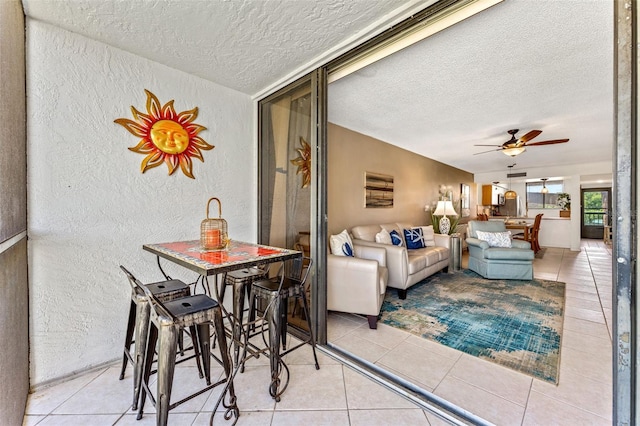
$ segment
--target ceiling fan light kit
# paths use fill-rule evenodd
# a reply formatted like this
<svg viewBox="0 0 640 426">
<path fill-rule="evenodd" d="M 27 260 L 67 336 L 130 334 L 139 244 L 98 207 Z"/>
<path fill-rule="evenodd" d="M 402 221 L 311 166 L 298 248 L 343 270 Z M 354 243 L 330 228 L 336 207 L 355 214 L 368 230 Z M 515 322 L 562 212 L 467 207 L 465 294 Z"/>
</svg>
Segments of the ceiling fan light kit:
<svg viewBox="0 0 640 426">
<path fill-rule="evenodd" d="M 507 148 L 502 150 L 502 153 L 508 156 L 514 157 L 526 151 L 526 147 L 515 147 L 511 148 Z"/>
<path fill-rule="evenodd" d="M 514 157 L 526 151 L 526 147 L 531 146 L 549 145 L 554 144 L 565 143 L 569 141 L 569 139 L 561 139 L 551 140 L 529 143 L 527 143 L 543 132 L 540 130 L 531 130 L 520 138 L 516 138 L 515 135 L 520 129 L 512 129 L 507 132 L 511 137 L 509 140 L 500 145 L 490 145 L 478 144 L 474 146 L 488 146 L 497 147 L 497 149 L 493 149 L 489 151 L 484 151 L 473 155 L 475 155 L 495 151 L 500 151 L 507 156 Z"/>
</svg>

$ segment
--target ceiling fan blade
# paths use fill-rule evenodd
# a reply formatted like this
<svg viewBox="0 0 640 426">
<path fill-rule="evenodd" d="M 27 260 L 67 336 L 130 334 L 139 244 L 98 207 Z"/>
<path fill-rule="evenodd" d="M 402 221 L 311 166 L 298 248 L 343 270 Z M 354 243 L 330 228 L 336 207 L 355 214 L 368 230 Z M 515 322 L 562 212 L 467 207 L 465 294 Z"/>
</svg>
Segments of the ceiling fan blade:
<svg viewBox="0 0 640 426">
<path fill-rule="evenodd" d="M 491 145 L 487 144 L 477 144 L 473 146 L 485 146 L 490 147 L 488 146 L 493 147 L 502 147 L 502 145 L 498 145 L 492 144 Z"/>
<path fill-rule="evenodd" d="M 477 153 L 475 153 L 472 155 L 476 155 L 492 152 L 496 151 L 500 151 L 503 149 L 501 148 L 497 148 L 499 149 L 494 149 L 490 150 Z M 492 146 L 490 145 L 484 145 L 487 146 Z"/>
<path fill-rule="evenodd" d="M 518 143 L 525 143 L 530 140 L 536 137 L 543 132 L 540 130 L 532 130 L 527 133 L 518 139 Z"/>
<path fill-rule="evenodd" d="M 558 139 L 556 140 L 550 140 L 538 142 L 531 143 L 525 145 L 528 146 L 545 145 L 556 144 L 565 143 L 569 141 L 569 139 Z"/>
</svg>

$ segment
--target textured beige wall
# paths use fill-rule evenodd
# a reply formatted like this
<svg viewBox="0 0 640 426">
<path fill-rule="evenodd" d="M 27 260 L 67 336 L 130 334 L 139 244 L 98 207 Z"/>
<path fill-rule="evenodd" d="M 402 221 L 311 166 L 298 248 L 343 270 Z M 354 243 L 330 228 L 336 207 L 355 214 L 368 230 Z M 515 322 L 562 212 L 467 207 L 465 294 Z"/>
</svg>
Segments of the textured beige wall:
<svg viewBox="0 0 640 426">
<path fill-rule="evenodd" d="M 468 183 L 471 188 L 471 214 L 475 216 L 476 190 L 472 174 L 449 166 L 339 126 L 330 123 L 328 132 L 328 231 L 330 235 L 357 225 L 373 224 L 393 222 L 409 222 L 416 225 L 430 223 L 430 219 L 424 209 L 425 204 L 430 204 L 438 199 L 438 187 L 443 184 L 451 187 L 459 198 L 460 183 Z M 366 171 L 390 175 L 394 176 L 394 208 L 364 208 L 364 175 Z"/>
<path fill-rule="evenodd" d="M 4 129 L 0 134 L 0 343 L 0 383 L 3 390 L 0 394 L 0 425 L 18 425 L 22 424 L 29 387 L 29 339 L 27 259 L 26 220 L 26 173 L 25 76 L 24 19 L 21 2 L 17 0 L 1 0 L 0 5 L 0 119 Z"/>
<path fill-rule="evenodd" d="M 25 62 L 24 39 L 24 20 L 21 2 L 17 0 L 0 1 L 0 83 L 0 122 L 3 130 L 0 135 L 0 243 L 26 230 L 26 143 L 25 106 Z"/>
</svg>

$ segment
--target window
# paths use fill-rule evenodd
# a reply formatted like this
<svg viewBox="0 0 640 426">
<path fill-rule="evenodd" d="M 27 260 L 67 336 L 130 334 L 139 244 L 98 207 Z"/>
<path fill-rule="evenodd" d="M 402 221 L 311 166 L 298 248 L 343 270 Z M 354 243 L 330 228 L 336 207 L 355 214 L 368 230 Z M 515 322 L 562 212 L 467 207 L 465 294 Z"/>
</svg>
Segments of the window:
<svg viewBox="0 0 640 426">
<path fill-rule="evenodd" d="M 547 181 L 545 185 L 548 190 L 547 194 L 542 192 L 543 186 L 543 182 L 526 183 L 526 197 L 528 209 L 556 209 L 560 207 L 557 204 L 559 194 L 564 192 L 564 185 L 563 181 Z"/>
</svg>

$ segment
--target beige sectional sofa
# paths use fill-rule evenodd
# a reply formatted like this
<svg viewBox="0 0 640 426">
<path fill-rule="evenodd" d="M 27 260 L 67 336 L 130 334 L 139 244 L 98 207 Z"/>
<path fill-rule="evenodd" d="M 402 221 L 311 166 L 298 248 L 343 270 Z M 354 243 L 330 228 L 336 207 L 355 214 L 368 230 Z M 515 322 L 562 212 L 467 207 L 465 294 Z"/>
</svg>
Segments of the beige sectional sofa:
<svg viewBox="0 0 640 426">
<path fill-rule="evenodd" d="M 413 225 L 401 223 L 387 223 L 389 224 L 354 226 L 351 231 L 354 246 L 363 246 L 384 247 L 386 251 L 386 264 L 388 271 L 388 287 L 397 288 L 400 299 L 406 298 L 407 289 L 425 278 L 449 267 L 449 251 L 450 235 L 434 234 L 435 246 L 413 249 L 407 249 L 406 245 L 400 246 L 378 243 L 374 238 L 383 228 L 390 232 L 395 229 L 399 234 L 403 236 L 403 229 L 412 229 Z"/>
</svg>

